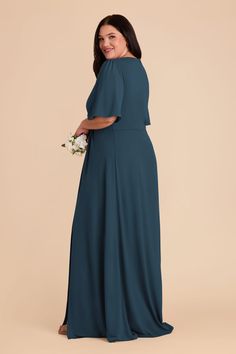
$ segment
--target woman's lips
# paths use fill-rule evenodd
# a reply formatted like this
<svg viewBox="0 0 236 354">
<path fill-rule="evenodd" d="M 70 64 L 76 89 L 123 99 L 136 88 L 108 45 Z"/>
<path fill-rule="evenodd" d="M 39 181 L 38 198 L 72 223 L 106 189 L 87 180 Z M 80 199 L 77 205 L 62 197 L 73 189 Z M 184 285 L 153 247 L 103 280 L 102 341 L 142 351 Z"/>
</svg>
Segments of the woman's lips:
<svg viewBox="0 0 236 354">
<path fill-rule="evenodd" d="M 103 52 L 107 53 L 113 50 L 114 49 L 112 49 L 103 50 L 105 51 Z"/>
</svg>

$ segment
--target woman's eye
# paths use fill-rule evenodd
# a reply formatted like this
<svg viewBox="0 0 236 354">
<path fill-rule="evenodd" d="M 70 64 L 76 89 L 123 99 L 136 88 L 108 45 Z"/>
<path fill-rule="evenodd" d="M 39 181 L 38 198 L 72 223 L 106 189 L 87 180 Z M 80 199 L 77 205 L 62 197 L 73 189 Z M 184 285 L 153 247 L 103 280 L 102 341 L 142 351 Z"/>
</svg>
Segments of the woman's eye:
<svg viewBox="0 0 236 354">
<path fill-rule="evenodd" d="M 115 36 L 111 36 L 108 38 L 115 38 Z M 101 38 L 99 38 L 99 41 L 103 39 Z"/>
</svg>

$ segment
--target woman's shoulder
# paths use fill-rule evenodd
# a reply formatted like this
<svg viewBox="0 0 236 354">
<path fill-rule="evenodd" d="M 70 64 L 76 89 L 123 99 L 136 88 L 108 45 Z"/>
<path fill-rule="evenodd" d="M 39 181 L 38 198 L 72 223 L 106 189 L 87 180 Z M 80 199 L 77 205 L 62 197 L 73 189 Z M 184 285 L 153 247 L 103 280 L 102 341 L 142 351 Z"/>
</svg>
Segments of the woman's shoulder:
<svg viewBox="0 0 236 354">
<path fill-rule="evenodd" d="M 119 58 L 115 58 L 107 59 L 103 62 L 101 67 L 106 66 L 110 66 L 116 64 L 137 63 L 141 63 L 141 59 L 134 57 L 117 57 Z"/>
<path fill-rule="evenodd" d="M 119 67 L 117 60 L 119 58 L 115 58 L 113 59 L 106 59 L 102 64 L 99 71 L 98 77 L 106 77 L 111 75 L 115 75 L 119 73 L 120 72 Z"/>
<path fill-rule="evenodd" d="M 112 78 L 116 79 L 117 77 L 121 77 L 123 78 L 128 77 L 132 79 L 138 77 L 142 78 L 144 74 L 147 76 L 145 69 L 142 64 L 141 60 L 135 57 L 118 57 L 120 58 L 115 58 L 107 59 L 102 63 L 98 76 L 99 79 L 106 78 L 108 81 Z"/>
<path fill-rule="evenodd" d="M 126 68 L 128 69 L 131 67 L 135 68 L 133 67 L 139 68 L 137 67 L 143 66 L 141 60 L 141 59 L 134 57 L 120 57 L 116 58 L 106 59 L 102 64 L 100 68 L 100 71 L 103 72 L 117 71 L 121 72 L 122 71 L 122 67 L 126 72 Z"/>
</svg>

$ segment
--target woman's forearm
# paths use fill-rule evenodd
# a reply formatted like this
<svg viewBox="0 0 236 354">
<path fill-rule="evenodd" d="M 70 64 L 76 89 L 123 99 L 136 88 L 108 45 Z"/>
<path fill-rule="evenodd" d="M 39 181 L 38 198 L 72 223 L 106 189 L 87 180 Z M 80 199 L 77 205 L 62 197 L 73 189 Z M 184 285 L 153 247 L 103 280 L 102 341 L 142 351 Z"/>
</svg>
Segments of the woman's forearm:
<svg viewBox="0 0 236 354">
<path fill-rule="evenodd" d="M 82 120 L 80 124 L 80 128 L 89 129 L 101 129 L 107 127 L 113 123 L 114 121 L 115 120 L 109 117 L 103 118 L 105 117 L 97 117 L 91 120 L 87 119 Z"/>
</svg>

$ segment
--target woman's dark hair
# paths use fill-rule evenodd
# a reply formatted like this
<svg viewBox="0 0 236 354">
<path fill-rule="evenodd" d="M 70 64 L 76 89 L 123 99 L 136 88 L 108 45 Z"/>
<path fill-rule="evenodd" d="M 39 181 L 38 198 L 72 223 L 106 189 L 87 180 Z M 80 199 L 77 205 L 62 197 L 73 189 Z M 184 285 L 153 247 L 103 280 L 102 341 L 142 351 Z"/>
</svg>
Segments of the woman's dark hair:
<svg viewBox="0 0 236 354">
<path fill-rule="evenodd" d="M 98 34 L 99 36 L 100 27 L 104 25 L 110 25 L 116 28 L 126 38 L 127 44 L 128 49 L 136 58 L 141 59 L 142 53 L 138 42 L 136 36 L 135 32 L 130 22 L 124 16 L 117 14 L 112 14 L 114 15 L 109 15 L 102 19 L 98 25 L 95 33 L 94 40 L 94 56 L 93 69 L 97 78 L 98 73 L 102 64 L 106 59 L 101 50 L 99 46 L 99 41 Z"/>
</svg>

